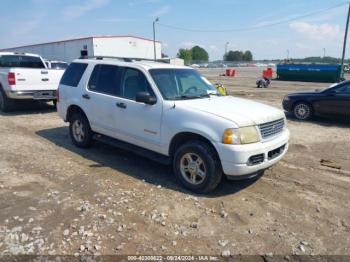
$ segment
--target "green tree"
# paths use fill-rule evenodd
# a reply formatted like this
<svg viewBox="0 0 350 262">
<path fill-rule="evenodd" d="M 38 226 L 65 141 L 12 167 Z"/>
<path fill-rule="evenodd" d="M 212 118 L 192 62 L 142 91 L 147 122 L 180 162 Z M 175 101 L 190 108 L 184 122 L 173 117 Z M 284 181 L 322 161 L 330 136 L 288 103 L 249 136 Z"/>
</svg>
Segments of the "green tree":
<svg viewBox="0 0 350 262">
<path fill-rule="evenodd" d="M 192 60 L 200 62 L 207 62 L 209 60 L 209 56 L 207 51 L 203 48 L 199 46 L 195 46 L 191 49 L 192 55 Z"/>
<path fill-rule="evenodd" d="M 187 64 L 192 60 L 192 51 L 188 49 L 181 48 L 178 52 L 177 57 L 182 59 L 186 62 L 184 63 Z"/>
<path fill-rule="evenodd" d="M 225 61 L 233 61 L 237 62 L 238 61 L 242 61 L 243 59 L 243 52 L 239 51 L 234 51 L 230 50 L 227 54 L 225 58 Z"/>
<path fill-rule="evenodd" d="M 243 58 L 243 61 L 251 61 L 253 60 L 253 56 L 251 52 L 252 51 L 246 50 L 248 51 L 245 51 L 242 58 Z"/>
</svg>

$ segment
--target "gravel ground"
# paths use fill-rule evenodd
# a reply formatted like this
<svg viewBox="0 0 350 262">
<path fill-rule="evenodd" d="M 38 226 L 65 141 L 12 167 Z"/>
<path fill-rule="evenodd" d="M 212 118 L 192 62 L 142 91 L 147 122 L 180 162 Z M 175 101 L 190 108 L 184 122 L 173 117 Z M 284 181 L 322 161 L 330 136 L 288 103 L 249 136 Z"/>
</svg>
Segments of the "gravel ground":
<svg viewBox="0 0 350 262">
<path fill-rule="evenodd" d="M 264 176 L 255 180 L 235 182 L 224 180 L 216 191 L 208 195 L 195 195 L 182 189 L 175 181 L 171 169 L 130 153 L 98 143 L 93 148 L 86 150 L 75 148 L 69 139 L 67 126 L 57 115 L 53 107 L 45 105 L 25 106 L 15 113 L 0 114 L 0 255 L 13 254 L 57 255 L 102 254 L 191 254 L 234 255 L 238 254 L 281 255 L 304 254 L 337 255 L 350 255 L 350 190 L 350 124 L 347 120 L 319 119 L 309 122 L 300 122 L 288 117 L 288 125 L 291 132 L 290 148 L 286 157 L 275 166 L 266 171 Z M 255 89 L 255 82 L 262 69 L 245 68 L 239 70 L 236 78 L 218 77 L 223 70 L 201 70 L 210 80 L 223 82 L 231 94 L 256 100 L 279 107 L 284 95 L 294 90 L 328 86 L 324 84 L 273 81 L 269 89 Z M 332 161 L 340 166 L 340 170 L 320 165 L 321 159 Z"/>
</svg>

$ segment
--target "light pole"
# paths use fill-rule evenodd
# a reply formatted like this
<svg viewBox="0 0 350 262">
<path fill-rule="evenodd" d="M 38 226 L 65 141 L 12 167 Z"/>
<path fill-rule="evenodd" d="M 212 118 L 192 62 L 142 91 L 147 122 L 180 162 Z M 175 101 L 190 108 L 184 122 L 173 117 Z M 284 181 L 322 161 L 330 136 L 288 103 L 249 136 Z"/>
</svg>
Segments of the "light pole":
<svg viewBox="0 0 350 262">
<path fill-rule="evenodd" d="M 225 47 L 225 52 L 224 59 L 226 62 L 227 56 L 227 51 L 229 43 L 230 42 L 226 42 Z"/>
<path fill-rule="evenodd" d="M 323 48 L 323 58 L 325 58 L 326 54 L 326 48 Z"/>
<path fill-rule="evenodd" d="M 349 2 L 349 7 L 347 19 L 345 33 L 344 37 L 343 50 L 341 64 L 341 78 L 344 78 L 344 61 L 346 49 L 346 45 L 348 32 L 349 23 L 350 15 L 350 4 Z"/>
<path fill-rule="evenodd" d="M 156 58 L 156 41 L 155 26 L 156 22 L 160 21 L 159 20 L 158 16 L 153 22 L 153 36 L 154 52 L 154 61 L 158 60 Z"/>
</svg>

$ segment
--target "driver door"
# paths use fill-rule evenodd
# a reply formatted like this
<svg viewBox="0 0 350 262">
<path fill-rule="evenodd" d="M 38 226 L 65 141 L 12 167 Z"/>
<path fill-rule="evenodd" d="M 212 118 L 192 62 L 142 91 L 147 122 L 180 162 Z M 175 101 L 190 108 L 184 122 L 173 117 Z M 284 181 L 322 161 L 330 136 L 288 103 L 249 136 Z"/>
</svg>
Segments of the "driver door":
<svg viewBox="0 0 350 262">
<path fill-rule="evenodd" d="M 161 152 L 160 147 L 161 149 L 160 142 L 161 135 L 162 101 L 158 97 L 156 104 L 152 105 L 136 102 L 136 94 L 139 92 L 145 91 L 154 96 L 156 96 L 147 78 L 143 72 L 137 69 L 124 67 L 124 75 L 121 83 L 121 96 L 117 98 L 116 104 L 118 112 L 114 117 L 118 127 L 119 138 L 124 141 L 158 152 Z"/>
</svg>

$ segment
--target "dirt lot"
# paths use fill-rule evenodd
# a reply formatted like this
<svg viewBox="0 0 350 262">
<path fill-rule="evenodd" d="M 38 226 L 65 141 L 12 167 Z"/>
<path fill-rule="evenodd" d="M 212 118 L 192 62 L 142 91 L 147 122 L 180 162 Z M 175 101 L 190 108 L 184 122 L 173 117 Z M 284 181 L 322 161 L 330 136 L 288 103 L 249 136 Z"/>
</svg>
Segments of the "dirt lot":
<svg viewBox="0 0 350 262">
<path fill-rule="evenodd" d="M 0 116 L 0 254 L 212 254 L 219 255 L 223 252 L 234 254 L 350 254 L 350 123 L 343 120 L 321 119 L 306 123 L 289 119 L 288 124 L 292 135 L 289 151 L 283 161 L 267 171 L 264 176 L 257 180 L 238 182 L 223 181 L 218 190 L 209 195 L 193 195 L 176 184 L 170 169 L 124 151 L 100 143 L 88 150 L 79 149 L 73 146 L 69 138 L 67 125 L 61 121 L 52 107 L 45 105 L 30 109 L 26 106 L 20 111 Z M 260 101 L 279 107 L 283 96 L 292 90 L 307 89 L 328 84 L 274 81 L 269 89 L 255 89 L 255 81 L 261 69 L 239 69 L 237 78 L 231 79 L 220 78 L 231 94 Z M 213 82 L 217 81 L 222 70 L 201 70 Z M 341 171 L 320 165 L 321 159 L 334 161 L 341 166 Z"/>
</svg>

